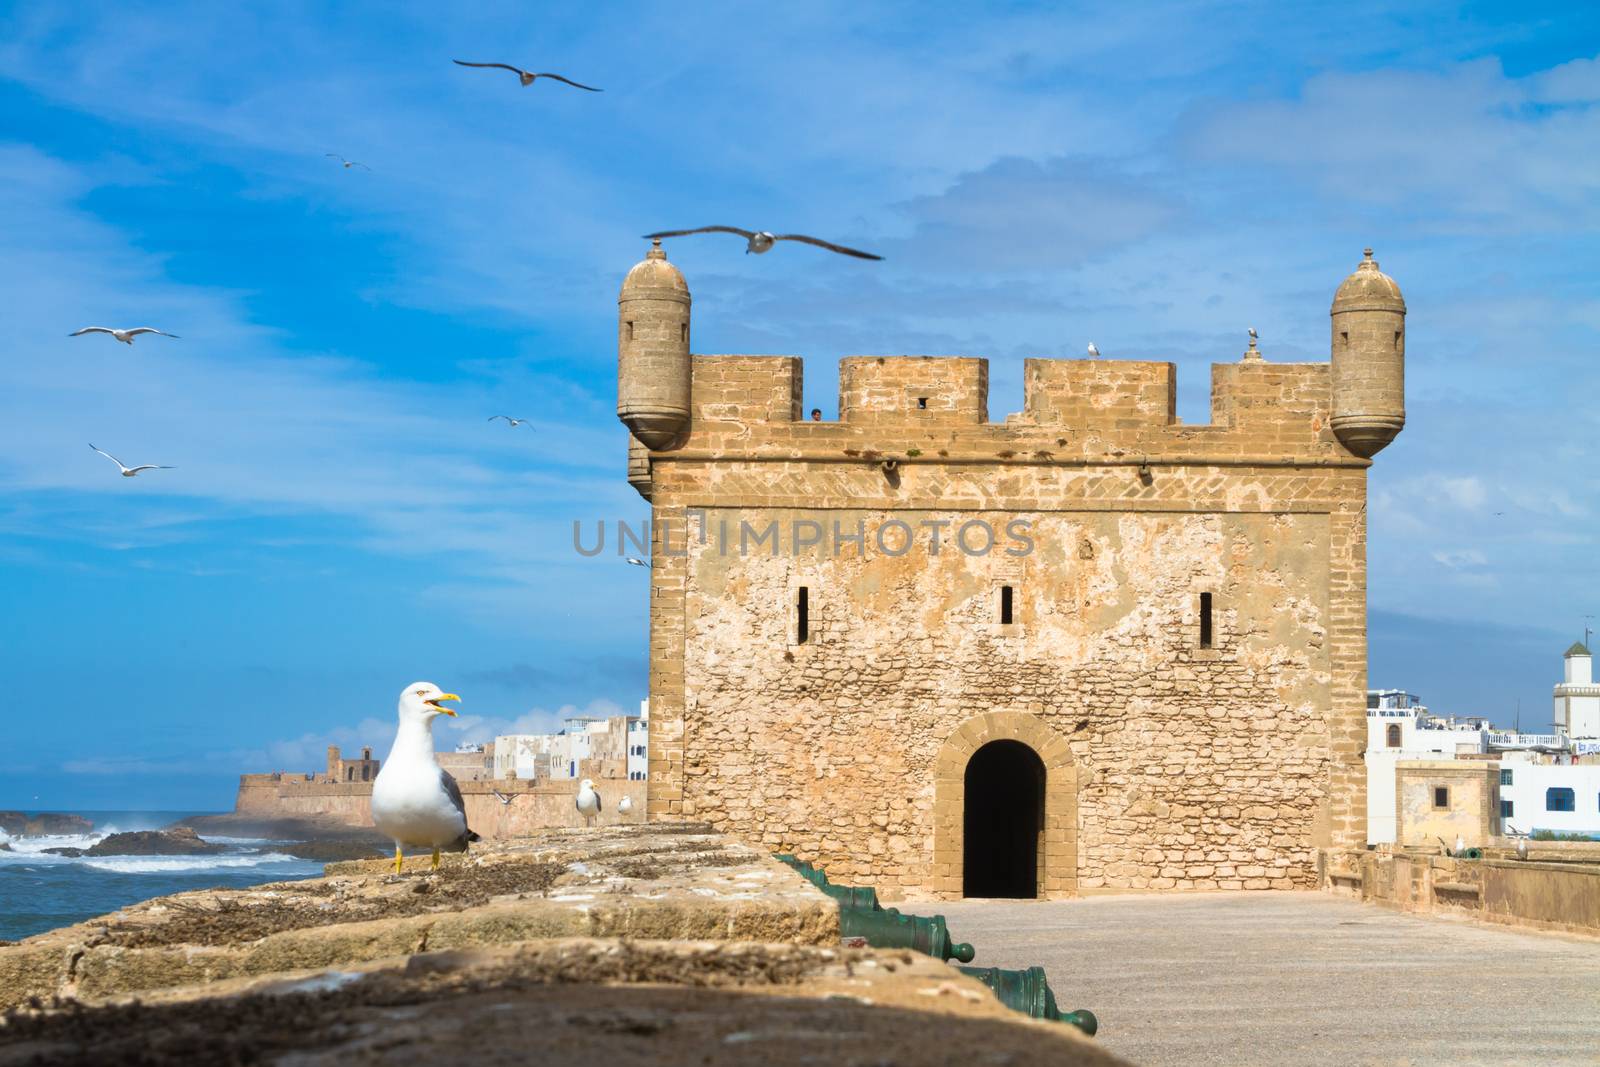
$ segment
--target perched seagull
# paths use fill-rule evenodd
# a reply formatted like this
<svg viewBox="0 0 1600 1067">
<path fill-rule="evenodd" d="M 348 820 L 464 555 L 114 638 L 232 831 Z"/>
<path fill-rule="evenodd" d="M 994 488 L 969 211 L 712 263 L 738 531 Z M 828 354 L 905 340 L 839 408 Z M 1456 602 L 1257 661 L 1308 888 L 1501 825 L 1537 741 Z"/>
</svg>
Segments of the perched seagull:
<svg viewBox="0 0 1600 1067">
<path fill-rule="evenodd" d="M 94 451 L 109 459 L 118 466 L 123 477 L 133 477 L 145 470 L 158 469 L 174 469 L 173 467 L 153 464 L 145 464 L 130 468 L 115 457 L 101 450 L 89 443 L 89 447 Z"/>
<path fill-rule="evenodd" d="M 528 422 L 532 420 L 521 418 L 515 418 L 504 415 L 495 415 L 486 420 L 491 422 L 497 419 L 504 419 L 513 428 Z"/>
<path fill-rule="evenodd" d="M 520 794 L 505 794 L 496 789 L 491 789 L 492 793 L 501 804 L 507 806 L 513 802 Z"/>
<path fill-rule="evenodd" d="M 575 799 L 577 810 L 586 818 L 586 825 L 593 826 L 593 821 L 602 809 L 602 802 L 600 796 L 595 790 L 591 779 L 585 778 L 580 783 L 580 788 Z"/>
<path fill-rule="evenodd" d="M 1258 340 L 1258 334 L 1255 328 L 1249 327 L 1247 332 L 1251 342 L 1253 343 Z"/>
<path fill-rule="evenodd" d="M 1087 347 L 1087 354 L 1089 358 L 1094 359 L 1100 358 L 1100 352 L 1095 344 L 1091 341 Z"/>
<path fill-rule="evenodd" d="M 1524 860 L 1528 859 L 1528 843 L 1526 837 L 1518 839 L 1516 850 L 1517 855 L 1519 859 Z"/>
<path fill-rule="evenodd" d="M 89 326 L 76 331 L 68 335 L 74 337 L 92 333 L 104 333 L 112 336 L 117 340 L 126 344 L 132 345 L 134 338 L 139 335 L 149 333 L 177 339 L 179 335 L 175 335 L 150 327 L 141 327 L 126 329 L 120 329 L 97 326 Z"/>
<path fill-rule="evenodd" d="M 625 794 L 618 804 L 617 810 L 620 815 L 629 815 L 633 809 L 631 796 Z"/>
<path fill-rule="evenodd" d="M 881 256 L 835 244 L 816 238 L 799 234 L 785 234 L 779 235 L 764 231 L 753 231 L 727 226 L 708 226 L 700 228 L 661 232 L 644 235 L 646 239 L 659 240 L 664 238 L 702 233 L 731 233 L 744 237 L 747 241 L 746 253 L 762 254 L 768 251 L 779 241 L 796 241 L 820 247 L 837 253 L 868 260 L 883 260 Z"/>
<path fill-rule="evenodd" d="M 594 92 L 602 92 L 603 90 L 573 81 L 559 74 L 544 72 L 531 72 L 503 63 L 484 63 L 453 60 L 454 63 L 467 67 L 504 69 L 517 74 L 522 86 L 530 86 L 539 78 L 550 78 L 576 88 Z"/>
<path fill-rule="evenodd" d="M 360 167 L 363 169 L 372 170 L 366 164 L 346 159 L 338 154 L 332 153 L 325 153 L 326 157 L 338 159 L 346 170 L 355 167 Z"/>
<path fill-rule="evenodd" d="M 402 872 L 403 844 L 432 849 L 432 869 L 438 869 L 441 849 L 459 852 L 480 838 L 467 825 L 464 801 L 456 781 L 438 765 L 434 753 L 432 722 L 440 714 L 455 716 L 456 712 L 441 705 L 445 701 L 460 701 L 459 697 L 425 681 L 408 686 L 398 702 L 398 734 L 373 786 L 371 808 L 376 829 L 396 842 L 395 873 Z"/>
</svg>

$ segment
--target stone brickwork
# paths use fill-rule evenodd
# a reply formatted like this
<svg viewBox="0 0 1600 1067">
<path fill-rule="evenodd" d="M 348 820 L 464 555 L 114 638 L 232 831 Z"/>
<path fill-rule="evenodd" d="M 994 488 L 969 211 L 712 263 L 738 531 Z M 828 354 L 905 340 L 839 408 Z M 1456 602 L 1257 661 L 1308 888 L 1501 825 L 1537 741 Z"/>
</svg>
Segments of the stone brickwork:
<svg viewBox="0 0 1600 1067">
<path fill-rule="evenodd" d="M 852 357 L 841 362 L 839 422 L 806 422 L 798 357 L 688 356 L 690 415 L 667 450 L 630 443 L 629 480 L 653 505 L 653 565 L 650 598 L 651 818 L 701 818 L 764 847 L 798 854 L 846 881 L 874 883 L 890 894 L 960 896 L 967 763 L 987 741 L 1021 741 L 1043 762 L 1037 888 L 1043 896 L 1112 888 L 1288 888 L 1315 885 L 1317 848 L 1365 843 L 1365 468 L 1331 426 L 1335 390 L 1327 363 L 1274 364 L 1252 356 L 1212 369 L 1212 424 L 1186 426 L 1174 415 L 1175 369 L 1167 362 L 1027 360 L 1021 411 L 990 422 L 987 361 L 972 358 Z"/>
</svg>

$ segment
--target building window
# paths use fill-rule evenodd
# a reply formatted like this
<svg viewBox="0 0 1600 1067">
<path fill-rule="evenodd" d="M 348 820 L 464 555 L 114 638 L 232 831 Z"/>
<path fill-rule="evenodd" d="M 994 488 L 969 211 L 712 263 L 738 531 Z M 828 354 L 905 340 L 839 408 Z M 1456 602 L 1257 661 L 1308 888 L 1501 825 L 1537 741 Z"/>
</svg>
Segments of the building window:
<svg viewBox="0 0 1600 1067">
<path fill-rule="evenodd" d="M 635 338 L 634 329 L 634 322 L 630 320 L 625 321 L 626 333 L 626 338 L 631 341 Z"/>
<path fill-rule="evenodd" d="M 1503 819 L 1509 819 L 1513 817 L 1514 813 L 1514 802 L 1509 800 L 1502 800 L 1500 803 L 1500 814 Z"/>
<path fill-rule="evenodd" d="M 1200 593 L 1200 624 L 1199 647 L 1203 649 L 1211 649 L 1213 642 L 1212 611 L 1212 593 Z"/>
<path fill-rule="evenodd" d="M 1447 809 L 1449 806 L 1449 788 L 1446 786 L 1435 786 L 1433 789 L 1433 807 L 1436 809 Z"/>
<path fill-rule="evenodd" d="M 927 407 L 927 402 L 928 398 L 925 396 L 919 396 L 917 399 L 917 408 L 924 411 Z"/>
<path fill-rule="evenodd" d="M 1001 586 L 1000 597 L 1000 624 L 1009 626 L 1013 621 L 1013 586 Z"/>
<path fill-rule="evenodd" d="M 1553 787 L 1546 790 L 1546 810 L 1553 812 L 1571 812 L 1575 810 L 1575 796 L 1573 788 L 1559 787 Z"/>
<path fill-rule="evenodd" d="M 1513 785 L 1513 773 L 1512 769 L 1502 769 L 1500 773 L 1500 785 Z"/>
<path fill-rule="evenodd" d="M 807 643 L 809 636 L 809 604 L 808 587 L 803 586 L 798 588 L 797 603 L 797 643 Z"/>
<path fill-rule="evenodd" d="M 1401 727 L 1397 724 L 1389 724 L 1386 729 L 1386 746 L 1392 748 L 1397 748 L 1401 747 Z"/>
</svg>

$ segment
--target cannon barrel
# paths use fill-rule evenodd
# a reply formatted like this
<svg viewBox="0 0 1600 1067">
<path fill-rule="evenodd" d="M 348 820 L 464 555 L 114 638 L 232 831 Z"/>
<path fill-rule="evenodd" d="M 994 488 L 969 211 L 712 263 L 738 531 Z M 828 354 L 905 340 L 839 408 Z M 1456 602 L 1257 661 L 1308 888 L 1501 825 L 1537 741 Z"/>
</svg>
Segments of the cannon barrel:
<svg viewBox="0 0 1600 1067">
<path fill-rule="evenodd" d="M 1020 970 L 1011 970 L 994 967 L 961 967 L 956 968 L 963 973 L 977 979 L 993 991 L 998 999 L 1006 1006 L 1035 1018 L 1064 1022 L 1077 1027 L 1088 1036 L 1094 1036 L 1099 1028 L 1093 1012 L 1084 1009 L 1064 1013 L 1059 1009 L 1042 967 L 1035 966 Z"/>
<path fill-rule="evenodd" d="M 860 938 L 872 947 L 911 949 L 944 961 L 952 959 L 970 963 L 976 953 L 970 944 L 952 942 L 943 915 L 929 917 L 840 907 L 840 928 L 843 939 Z"/>
<path fill-rule="evenodd" d="M 775 858 L 794 869 L 814 885 L 839 903 L 841 907 L 859 908 L 871 911 L 886 911 L 893 914 L 899 914 L 896 908 L 885 909 L 878 900 L 874 888 L 838 885 L 831 883 L 824 872 L 808 863 L 787 854 L 775 854 Z"/>
</svg>

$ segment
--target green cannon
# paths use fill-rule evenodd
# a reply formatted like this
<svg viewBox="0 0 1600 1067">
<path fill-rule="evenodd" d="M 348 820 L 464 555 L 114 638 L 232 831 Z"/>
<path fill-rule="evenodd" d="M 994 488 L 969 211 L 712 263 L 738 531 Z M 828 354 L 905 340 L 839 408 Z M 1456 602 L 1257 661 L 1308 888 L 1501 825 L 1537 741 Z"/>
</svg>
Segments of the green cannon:
<svg viewBox="0 0 1600 1067">
<path fill-rule="evenodd" d="M 1095 1035 L 1099 1026 L 1093 1013 L 1084 1009 L 1064 1013 L 1059 1009 L 1042 967 L 1035 966 L 1020 970 L 962 966 L 957 968 L 963 973 L 977 979 L 993 991 L 998 999 L 1008 1007 L 1035 1018 L 1064 1022 L 1075 1026 L 1088 1036 Z"/>
<path fill-rule="evenodd" d="M 856 908 L 871 911 L 886 911 L 892 914 L 898 914 L 897 908 L 884 909 L 878 900 L 874 887 L 841 886 L 831 883 L 824 872 L 808 863 L 786 854 L 776 854 L 776 858 L 793 868 L 814 885 L 839 903 L 842 908 Z"/>
<path fill-rule="evenodd" d="M 840 934 L 844 940 L 859 938 L 872 947 L 911 949 L 944 961 L 952 959 L 970 963 L 976 953 L 970 944 L 953 942 L 942 914 L 929 917 L 845 907 L 840 907 Z"/>
</svg>

